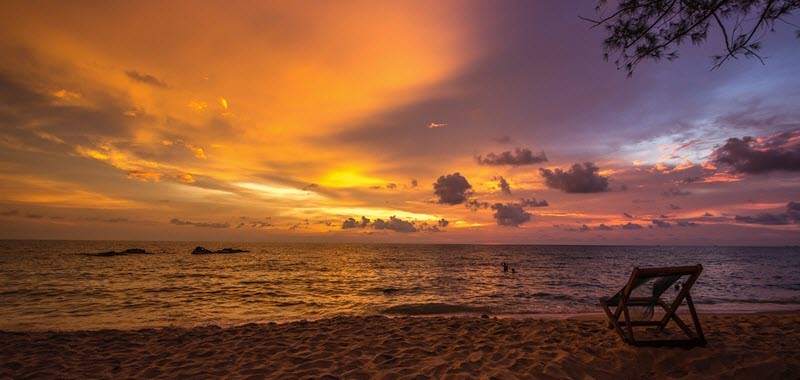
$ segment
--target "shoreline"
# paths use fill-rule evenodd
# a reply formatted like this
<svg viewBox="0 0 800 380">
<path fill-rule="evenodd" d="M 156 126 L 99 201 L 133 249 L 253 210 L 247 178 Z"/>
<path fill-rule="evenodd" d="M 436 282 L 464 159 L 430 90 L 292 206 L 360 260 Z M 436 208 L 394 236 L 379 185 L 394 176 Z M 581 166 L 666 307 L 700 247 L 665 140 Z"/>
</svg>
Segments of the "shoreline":
<svg viewBox="0 0 800 380">
<path fill-rule="evenodd" d="M 215 321 L 197 322 L 189 324 L 174 324 L 100 328 L 68 329 L 49 328 L 31 329 L 17 329 L 0 327 L 0 333 L 68 333 L 110 331 L 134 332 L 142 330 L 175 329 L 187 329 L 211 327 L 223 329 L 229 329 L 249 325 L 267 325 L 271 324 L 282 325 L 294 323 L 311 323 L 340 318 L 366 318 L 381 317 L 390 319 L 407 318 L 434 319 L 438 318 L 451 319 L 469 319 L 480 318 L 485 315 L 492 319 L 527 320 L 525 319 L 541 320 L 592 321 L 605 321 L 608 317 L 602 312 L 560 313 L 501 313 L 465 312 L 430 314 L 390 314 L 386 313 L 356 314 L 325 316 L 317 318 L 306 318 L 225 322 Z M 708 311 L 698 307 L 698 313 L 703 317 L 714 317 L 748 315 L 800 315 L 800 305 L 794 305 L 799 307 L 788 308 L 784 310 L 770 309 L 765 310 L 743 309 L 736 309 L 720 311 Z M 683 308 L 678 310 L 678 316 L 689 316 Z M 657 311 L 656 316 L 660 315 Z"/>
<path fill-rule="evenodd" d="M 701 321 L 708 343 L 704 348 L 636 348 L 624 344 L 614 332 L 606 327 L 605 319 L 488 318 L 427 316 L 421 317 L 356 316 L 281 323 L 252 323 L 226 328 L 215 326 L 150 328 L 135 330 L 0 332 L 0 377 L 91 378 L 103 377 L 130 378 L 222 377 L 231 378 L 301 378 L 308 377 L 349 378 L 460 377 L 528 378 L 535 374 L 545 378 L 607 378 L 623 374 L 628 377 L 721 377 L 798 378 L 800 371 L 800 313 L 780 313 L 701 315 Z M 674 323 L 668 331 L 675 333 Z"/>
</svg>

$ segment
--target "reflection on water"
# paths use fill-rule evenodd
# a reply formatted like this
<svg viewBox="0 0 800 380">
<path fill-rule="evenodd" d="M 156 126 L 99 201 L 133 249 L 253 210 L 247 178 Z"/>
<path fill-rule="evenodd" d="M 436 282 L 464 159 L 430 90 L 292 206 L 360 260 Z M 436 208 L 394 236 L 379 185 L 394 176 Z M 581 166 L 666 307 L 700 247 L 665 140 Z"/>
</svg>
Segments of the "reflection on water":
<svg viewBox="0 0 800 380">
<path fill-rule="evenodd" d="M 693 291 L 701 310 L 757 310 L 800 309 L 800 250 L 796 248 L 711 247 L 514 246 L 430 245 L 288 244 L 247 243 L 235 245 L 251 253 L 222 255 L 190 255 L 196 243 L 154 242 L 0 241 L 0 329 L 91 329 L 178 325 L 187 326 L 204 323 L 233 324 L 254 321 L 275 321 L 394 311 L 419 314 L 489 311 L 493 314 L 598 312 L 597 298 L 613 294 L 625 283 L 632 267 L 703 264 L 705 269 Z M 90 258 L 76 253 L 121 250 L 132 247 L 143 248 L 156 254 Z M 221 249 L 230 243 L 202 243 L 208 249 Z M 501 262 L 509 262 L 517 273 L 503 273 Z"/>
</svg>

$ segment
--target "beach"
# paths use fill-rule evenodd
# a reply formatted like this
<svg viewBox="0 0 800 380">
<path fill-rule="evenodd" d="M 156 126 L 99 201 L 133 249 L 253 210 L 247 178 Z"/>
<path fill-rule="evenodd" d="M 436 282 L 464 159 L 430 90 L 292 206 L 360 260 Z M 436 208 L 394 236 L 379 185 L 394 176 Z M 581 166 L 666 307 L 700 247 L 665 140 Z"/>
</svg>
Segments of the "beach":
<svg viewBox="0 0 800 380">
<path fill-rule="evenodd" d="M 800 314 L 792 313 L 702 315 L 701 320 L 708 343 L 705 347 L 685 348 L 651 347 L 638 348 L 625 345 L 600 315 L 555 318 L 389 317 L 382 316 L 344 317 L 282 323 L 254 323 L 224 328 L 212 325 L 187 328 L 166 328 L 126 330 L 0 332 L 0 378 L 279 378 L 374 379 L 419 378 L 749 378 L 772 379 L 798 378 L 800 372 Z"/>
</svg>

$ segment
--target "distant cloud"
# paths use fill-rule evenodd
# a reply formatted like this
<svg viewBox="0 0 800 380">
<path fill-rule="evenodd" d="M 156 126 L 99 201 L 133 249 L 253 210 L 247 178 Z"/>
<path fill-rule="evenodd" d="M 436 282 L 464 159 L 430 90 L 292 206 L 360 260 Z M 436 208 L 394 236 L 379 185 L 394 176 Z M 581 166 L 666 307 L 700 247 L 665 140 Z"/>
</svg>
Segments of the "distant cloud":
<svg viewBox="0 0 800 380">
<path fill-rule="evenodd" d="M 728 167 L 730 172 L 735 173 L 757 174 L 780 170 L 787 171 L 800 171 L 800 129 L 763 138 L 745 137 L 741 139 L 735 138 L 728 139 L 726 143 L 712 153 L 712 161 L 715 165 Z"/>
<path fill-rule="evenodd" d="M 176 174 L 176 178 L 185 183 L 193 183 L 196 181 L 195 180 L 192 175 L 191 175 L 187 173 Z"/>
<path fill-rule="evenodd" d="M 437 222 L 437 226 L 443 228 L 448 226 L 449 225 L 449 221 L 443 218 Z"/>
<path fill-rule="evenodd" d="M 512 166 L 529 165 L 535 164 L 547 161 L 547 158 L 543 152 L 535 156 L 530 149 L 524 148 L 515 148 L 514 151 L 506 151 L 499 154 L 490 153 L 483 157 L 479 155 L 475 157 L 477 162 L 481 165 L 496 166 L 501 166 L 508 165 Z"/>
<path fill-rule="evenodd" d="M 19 211 L 20 210 L 15 209 L 11 210 L 0 212 L 0 216 L 15 216 L 19 215 Z"/>
<path fill-rule="evenodd" d="M 363 215 L 359 221 L 353 218 L 349 218 L 344 221 L 341 228 L 344 229 L 363 228 L 367 227 L 370 223 L 370 219 L 369 219 L 365 217 Z"/>
<path fill-rule="evenodd" d="M 516 227 L 531 220 L 531 214 L 525 211 L 521 204 L 509 203 L 504 204 L 500 203 L 496 203 L 490 207 L 496 212 L 493 215 L 498 225 L 505 226 Z"/>
<path fill-rule="evenodd" d="M 633 224 L 635 223 L 627 222 L 629 223 L 619 226 L 623 229 L 630 230 L 634 230 L 643 229 L 644 227 L 638 224 Z"/>
<path fill-rule="evenodd" d="M 387 222 L 381 219 L 376 219 L 372 225 L 374 229 L 379 230 L 385 229 L 403 233 L 417 232 L 417 229 L 412 222 L 402 220 L 392 215 Z"/>
<path fill-rule="evenodd" d="M 171 224 L 182 226 L 190 226 L 206 228 L 229 228 L 230 226 L 228 222 L 223 223 L 203 222 L 193 222 L 174 218 L 170 220 Z"/>
<path fill-rule="evenodd" d="M 499 143 L 504 144 L 510 143 L 512 139 L 508 136 L 500 136 L 502 137 L 494 138 L 493 140 Z"/>
<path fill-rule="evenodd" d="M 781 225 L 796 224 L 800 223 L 800 202 L 788 202 L 786 206 L 786 212 L 776 214 L 764 213 L 753 216 L 745 216 L 735 215 L 735 221 L 742 223 L 768 225 Z"/>
<path fill-rule="evenodd" d="M 613 230 L 613 228 L 604 224 L 600 224 L 594 229 L 601 231 L 608 231 Z"/>
<path fill-rule="evenodd" d="M 532 207 L 536 208 L 541 207 L 545 207 L 549 206 L 549 203 L 545 200 L 538 201 L 534 198 L 529 199 L 521 198 L 520 199 L 521 205 L 525 207 Z"/>
<path fill-rule="evenodd" d="M 494 180 L 497 180 L 500 188 L 503 193 L 509 195 L 512 193 L 511 188 L 509 184 L 506 179 L 501 176 L 499 177 L 494 177 Z"/>
<path fill-rule="evenodd" d="M 681 207 L 677 205 L 673 204 L 669 204 L 669 208 L 672 210 L 677 210 L 681 209 Z"/>
<path fill-rule="evenodd" d="M 680 227 L 693 227 L 698 226 L 698 224 L 694 222 L 690 221 L 677 221 L 676 224 Z"/>
<path fill-rule="evenodd" d="M 159 182 L 164 173 L 139 170 L 129 171 L 127 176 L 129 179 L 133 179 L 138 180 L 144 182 L 150 181 L 155 182 Z"/>
<path fill-rule="evenodd" d="M 254 221 L 252 222 L 243 222 L 239 223 L 236 227 L 238 229 L 245 227 L 260 229 L 274 226 L 270 222 L 264 221 Z"/>
<path fill-rule="evenodd" d="M 376 230 L 389 230 L 402 233 L 409 233 L 422 231 L 433 232 L 441 232 L 440 228 L 446 227 L 449 223 L 446 219 L 442 219 L 436 222 L 436 225 L 431 226 L 426 222 L 420 223 L 418 227 L 415 222 L 403 220 L 392 215 L 387 221 L 379 218 L 373 221 L 363 216 L 359 219 L 349 218 L 342 222 L 341 229 L 359 229 L 372 228 Z"/>
<path fill-rule="evenodd" d="M 466 178 L 462 176 L 458 171 L 456 173 L 440 176 L 433 185 L 435 195 L 439 198 L 438 203 L 454 205 L 463 203 L 467 201 L 467 197 L 472 194 L 472 187 L 469 183 Z"/>
<path fill-rule="evenodd" d="M 608 190 L 608 178 L 598 174 L 599 168 L 589 161 L 582 165 L 576 163 L 571 168 L 566 171 L 559 169 L 540 169 L 540 173 L 545 179 L 545 183 L 548 187 L 561 190 L 567 193 L 586 193 L 603 192 Z"/>
<path fill-rule="evenodd" d="M 417 179 L 411 179 L 411 187 L 414 188 L 418 186 L 418 182 Z"/>
<path fill-rule="evenodd" d="M 691 192 L 687 191 L 680 190 L 679 188 L 669 188 L 661 193 L 661 195 L 665 197 L 686 196 L 691 194 Z"/>
<path fill-rule="evenodd" d="M 472 199 L 465 202 L 465 206 L 468 208 L 472 211 L 476 211 L 479 209 L 483 209 L 488 208 L 492 205 L 489 203 L 484 201 L 480 201 L 473 199 Z"/>
<path fill-rule="evenodd" d="M 154 76 L 146 74 L 142 74 L 136 71 L 125 71 L 126 75 L 131 79 L 137 82 L 152 85 L 158 87 L 166 88 L 167 84 L 161 80 L 160 80 Z"/>
<path fill-rule="evenodd" d="M 658 227 L 663 228 L 667 228 L 671 227 L 671 223 L 668 222 L 663 220 L 655 219 L 653 221 L 652 219 L 652 224 L 656 225 Z"/>
<path fill-rule="evenodd" d="M 623 212 L 623 215 L 627 218 L 631 219 L 634 217 L 630 214 L 625 212 Z"/>
</svg>

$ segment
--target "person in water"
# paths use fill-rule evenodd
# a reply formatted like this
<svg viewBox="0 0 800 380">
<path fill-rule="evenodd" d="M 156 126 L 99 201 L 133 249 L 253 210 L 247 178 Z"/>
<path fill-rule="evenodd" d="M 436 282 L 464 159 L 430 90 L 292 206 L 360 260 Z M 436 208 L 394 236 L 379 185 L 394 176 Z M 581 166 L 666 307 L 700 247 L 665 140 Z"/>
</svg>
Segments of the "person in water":
<svg viewBox="0 0 800 380">
<path fill-rule="evenodd" d="M 503 272 L 508 272 L 509 268 L 509 267 L 508 263 L 504 262 L 502 263 L 503 267 Z"/>
<path fill-rule="evenodd" d="M 512 274 L 517 273 L 515 271 L 515 267 L 514 269 L 512 266 L 511 271 Z"/>
</svg>

